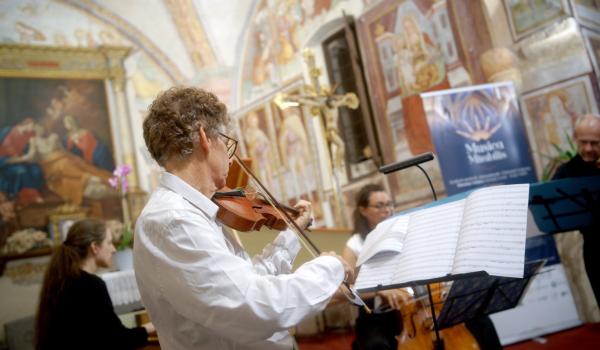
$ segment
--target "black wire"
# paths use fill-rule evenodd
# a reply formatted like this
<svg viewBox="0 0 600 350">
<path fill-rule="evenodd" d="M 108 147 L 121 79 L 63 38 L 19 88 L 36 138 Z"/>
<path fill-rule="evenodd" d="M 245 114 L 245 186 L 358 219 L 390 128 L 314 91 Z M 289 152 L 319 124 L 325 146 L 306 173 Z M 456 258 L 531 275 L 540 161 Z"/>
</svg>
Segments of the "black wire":
<svg viewBox="0 0 600 350">
<path fill-rule="evenodd" d="M 425 175 L 428 181 L 433 195 L 434 201 L 437 201 L 437 196 L 431 180 L 427 173 L 420 165 L 416 164 L 415 166 L 419 168 Z"/>
</svg>

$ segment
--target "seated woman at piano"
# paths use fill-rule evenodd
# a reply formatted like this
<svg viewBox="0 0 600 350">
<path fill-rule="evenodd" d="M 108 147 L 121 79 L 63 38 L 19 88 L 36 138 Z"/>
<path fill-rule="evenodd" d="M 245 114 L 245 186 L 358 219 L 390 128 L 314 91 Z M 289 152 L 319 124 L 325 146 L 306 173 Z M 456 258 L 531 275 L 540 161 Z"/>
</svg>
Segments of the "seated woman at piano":
<svg viewBox="0 0 600 350">
<path fill-rule="evenodd" d="M 156 333 L 153 324 L 148 322 L 140 327 L 126 328 L 115 313 L 105 282 L 94 274 L 98 268 L 109 268 L 112 264 L 112 255 L 115 251 L 111 232 L 101 220 L 86 219 L 77 222 L 70 228 L 64 242 L 55 249 L 43 280 L 35 327 L 35 346 L 36 350 L 47 349 L 135 349 L 147 344 L 149 334 Z"/>
</svg>

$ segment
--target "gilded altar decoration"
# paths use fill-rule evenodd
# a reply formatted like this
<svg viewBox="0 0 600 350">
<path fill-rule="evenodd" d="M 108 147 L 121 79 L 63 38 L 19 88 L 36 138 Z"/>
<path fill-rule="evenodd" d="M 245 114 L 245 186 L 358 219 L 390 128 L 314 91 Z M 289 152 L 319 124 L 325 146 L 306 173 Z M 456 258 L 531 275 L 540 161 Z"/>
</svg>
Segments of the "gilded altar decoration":
<svg viewBox="0 0 600 350">
<path fill-rule="evenodd" d="M 3 220 L 2 241 L 9 239 L 12 234 L 24 229 L 49 230 L 48 237 L 57 243 L 61 242 L 70 224 L 89 215 L 102 219 L 121 217 L 121 204 L 109 182 L 114 164 L 125 158 L 133 158 L 133 147 L 127 123 L 121 122 L 129 119 L 127 101 L 125 94 L 125 71 L 123 63 L 129 52 L 128 48 L 103 46 L 95 48 L 69 48 L 17 45 L 0 45 L 0 88 L 3 92 L 0 103 L 6 107 L 0 122 L 0 193 Z M 131 178 L 132 183 L 137 184 L 137 178 Z"/>
<path fill-rule="evenodd" d="M 35 248 L 41 248 L 51 246 L 52 244 L 46 232 L 31 228 L 16 231 L 7 239 L 5 244 L 0 251 L 0 254 L 5 255 L 21 254 Z"/>
</svg>

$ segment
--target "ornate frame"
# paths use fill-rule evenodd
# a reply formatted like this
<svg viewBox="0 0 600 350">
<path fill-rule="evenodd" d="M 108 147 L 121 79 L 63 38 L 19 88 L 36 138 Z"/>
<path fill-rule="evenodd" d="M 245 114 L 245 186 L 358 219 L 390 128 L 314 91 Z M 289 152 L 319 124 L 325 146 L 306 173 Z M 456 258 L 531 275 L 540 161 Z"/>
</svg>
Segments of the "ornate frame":
<svg viewBox="0 0 600 350">
<path fill-rule="evenodd" d="M 583 74 L 558 83 L 554 83 L 524 94 L 520 98 L 524 120 L 527 128 L 530 145 L 538 173 L 542 176 L 547 165 L 556 154 L 554 149 L 551 145 L 551 140 L 547 135 L 552 134 L 566 139 L 567 135 L 572 135 L 572 127 L 577 116 L 587 113 L 597 113 L 599 109 L 595 95 L 594 80 L 591 74 Z M 549 100 L 554 96 L 566 99 L 562 102 L 570 108 L 566 111 L 571 116 L 572 120 L 564 118 L 551 118 L 552 114 L 547 112 L 547 121 L 543 117 L 543 105 L 549 104 Z M 569 146 L 563 142 L 559 148 L 566 148 Z M 555 127 L 555 132 L 551 133 L 547 131 Z M 571 127 L 565 130 L 566 125 Z"/>
<path fill-rule="evenodd" d="M 26 78 L 49 79 L 82 80 L 101 80 L 106 96 L 106 103 L 113 145 L 113 155 L 117 164 L 124 163 L 131 164 L 134 169 L 133 176 L 129 179 L 133 187 L 138 184 L 139 176 L 137 172 L 135 149 L 131 132 L 129 109 L 125 86 L 126 80 L 124 61 L 131 51 L 129 47 L 102 46 L 95 48 L 71 48 L 61 47 L 9 44 L 0 46 L 0 78 Z M 45 211 L 50 222 L 48 228 L 56 233 L 50 235 L 55 241 L 60 240 L 59 227 L 59 222 L 67 218 L 79 219 L 88 215 L 83 208 L 70 208 L 67 213 L 63 212 L 63 206 Z"/>
<path fill-rule="evenodd" d="M 131 180 L 132 185 L 138 185 L 138 178 L 135 148 L 131 135 L 130 115 L 125 90 L 125 72 L 124 61 L 131 51 L 129 47 L 101 46 L 97 48 L 73 48 L 42 46 L 20 45 L 11 44 L 9 45 L 0 45 L 0 77 L 25 78 L 86 79 L 97 79 L 104 80 L 109 103 L 109 111 L 111 127 L 113 134 L 116 161 L 131 164 L 134 168 L 133 174 L 136 174 Z"/>
<path fill-rule="evenodd" d="M 525 1 L 521 1 L 517 4 L 509 4 L 509 0 L 503 0 L 503 3 L 507 18 L 512 37 L 515 42 L 519 41 L 524 37 L 540 29 L 569 16 L 570 10 L 567 0 L 558 0 L 561 6 L 560 9 L 560 13 L 553 16 L 546 17 L 531 24 L 529 27 L 519 30 L 511 6 L 526 6 Z M 526 16 L 526 18 L 531 18 L 531 16 Z M 550 7 L 552 5 L 546 5 Z M 536 10 L 535 8 L 530 10 Z"/>
<path fill-rule="evenodd" d="M 55 209 L 49 212 L 49 231 L 50 237 L 54 244 L 58 245 L 62 243 L 66 237 L 67 232 L 70 226 L 66 227 L 65 224 L 69 221 L 80 220 L 87 217 L 87 211 L 84 209 L 79 207 L 66 204 Z"/>
</svg>

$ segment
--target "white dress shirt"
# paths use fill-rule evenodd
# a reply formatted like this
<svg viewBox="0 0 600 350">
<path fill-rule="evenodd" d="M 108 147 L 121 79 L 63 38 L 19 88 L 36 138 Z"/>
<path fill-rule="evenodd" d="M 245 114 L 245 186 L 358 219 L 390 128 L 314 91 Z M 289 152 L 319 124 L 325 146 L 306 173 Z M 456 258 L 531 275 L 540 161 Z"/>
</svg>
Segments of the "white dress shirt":
<svg viewBox="0 0 600 350">
<path fill-rule="evenodd" d="M 135 232 L 134 263 L 136 277 L 142 299 L 157 330 L 162 350 L 215 349 L 292 349 L 293 340 L 287 330 L 309 315 L 314 315 L 324 308 L 344 278 L 343 266 L 337 258 L 329 256 L 318 257 L 300 267 L 291 274 L 292 263 L 301 246 L 293 231 L 284 231 L 256 257 L 252 259 L 225 233 L 216 221 L 217 206 L 208 198 L 175 175 L 165 173 L 158 188 L 152 195 L 137 221 Z"/>
</svg>

